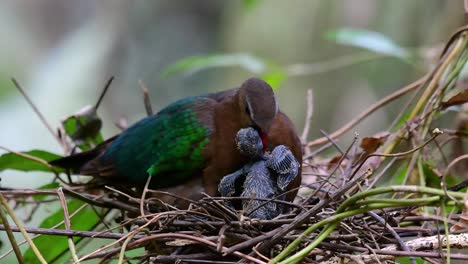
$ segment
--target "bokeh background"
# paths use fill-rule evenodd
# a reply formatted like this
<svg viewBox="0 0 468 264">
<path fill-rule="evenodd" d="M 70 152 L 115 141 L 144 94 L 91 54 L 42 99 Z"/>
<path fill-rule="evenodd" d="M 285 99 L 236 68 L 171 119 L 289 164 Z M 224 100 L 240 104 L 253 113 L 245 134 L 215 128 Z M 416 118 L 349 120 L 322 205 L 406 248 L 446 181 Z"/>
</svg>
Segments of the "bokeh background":
<svg viewBox="0 0 468 264">
<path fill-rule="evenodd" d="M 62 150 L 11 82 L 10 77 L 16 77 L 53 127 L 58 127 L 62 119 L 85 106 L 95 103 L 109 76 L 116 76 L 98 112 L 104 121 L 103 133 L 106 139 L 118 132 L 114 122 L 124 116 L 131 124 L 146 115 L 138 82 L 142 80 L 149 87 L 154 109 L 158 110 L 179 98 L 236 87 L 252 75 L 279 74 L 281 80 L 275 87 L 282 110 L 289 115 L 300 133 L 303 127 L 306 111 L 306 90 L 312 88 L 314 96 L 314 111 L 309 139 L 320 137 L 320 129 L 331 133 L 380 98 L 421 76 L 429 69 L 443 44 L 455 29 L 467 22 L 463 7 L 463 0 L 302 0 L 254 0 L 234 1 L 202 0 L 192 1 L 170 0 L 161 1 L 95 0 L 68 1 L 56 0 L 1 0 L 0 8 L 0 145 L 15 150 L 43 149 L 61 154 Z M 371 50 L 339 43 L 332 37 L 341 28 L 355 28 L 381 33 L 397 47 L 411 54 L 404 58 L 380 52 L 382 43 L 371 38 L 361 44 L 371 46 Z M 353 130 L 363 135 L 369 135 L 385 129 L 406 100 L 402 99 L 395 102 L 373 115 Z M 52 178 L 49 174 L 2 171 L 0 175 L 2 187 L 38 187 Z M 169 66 L 190 56 L 208 56 L 218 54 L 216 65 L 232 65 L 227 67 L 210 67 L 196 70 L 183 70 L 162 76 Z M 32 227 L 40 222 L 41 217 L 33 219 Z M 6 262 L 15 260 L 12 254 Z M 245 65 L 240 68 L 235 62 Z M 9 247 L 2 246 L 0 252 Z"/>
<path fill-rule="evenodd" d="M 332 132 L 378 99 L 419 77 L 429 68 L 440 47 L 455 29 L 466 22 L 462 0 L 382 0 L 378 1 L 368 0 L 221 1 L 213 0 L 183 1 L 115 1 L 5 0 L 0 2 L 0 145 L 17 150 L 42 149 L 60 153 L 60 147 L 11 83 L 10 77 L 16 77 L 54 128 L 58 126 L 61 119 L 87 105 L 95 103 L 107 79 L 113 75 L 117 76 L 98 111 L 104 122 L 104 137 L 110 137 L 119 131 L 113 123 L 121 117 L 127 117 L 130 124 L 145 116 L 138 80 L 144 81 L 149 86 L 154 109 L 159 109 L 182 97 L 235 87 L 248 77 L 262 73 L 249 71 L 242 67 L 213 67 L 196 71 L 180 71 L 167 76 L 161 75 L 167 67 L 189 56 L 198 55 L 228 54 L 237 57 L 247 56 L 247 64 L 254 68 L 256 61 L 249 63 L 249 55 L 282 70 L 283 77 L 276 90 L 282 108 L 301 131 L 304 123 L 306 106 L 306 90 L 312 87 L 314 95 L 314 111 L 310 139 L 320 136 L 319 129 Z M 397 57 L 337 43 L 326 36 L 341 28 L 357 28 L 382 33 L 400 47 L 412 52 L 413 60 L 409 62 Z M 374 115 L 355 129 L 363 136 L 383 130 L 402 104 L 400 100 Z M 1 172 L 2 186 L 35 187 L 43 180 L 36 176 L 7 171 Z"/>
</svg>

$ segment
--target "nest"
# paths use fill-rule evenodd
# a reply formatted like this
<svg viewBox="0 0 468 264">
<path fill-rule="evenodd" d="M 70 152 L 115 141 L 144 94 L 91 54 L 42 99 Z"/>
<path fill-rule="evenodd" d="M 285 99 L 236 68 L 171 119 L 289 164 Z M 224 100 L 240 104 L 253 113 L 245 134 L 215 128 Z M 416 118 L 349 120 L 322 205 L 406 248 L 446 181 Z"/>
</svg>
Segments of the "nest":
<svg viewBox="0 0 468 264">
<path fill-rule="evenodd" d="M 117 259 L 121 261 L 136 260 L 140 263 L 369 263 L 392 261 L 407 256 L 412 263 L 417 257 L 433 262 L 437 259 L 468 259 L 468 255 L 451 251 L 452 248 L 468 248 L 468 217 L 465 194 L 461 191 L 467 184 L 453 175 L 466 176 L 466 161 L 468 157 L 463 150 L 462 139 L 468 136 L 465 130 L 468 118 L 460 113 L 455 129 L 438 127 L 437 119 L 447 108 L 468 102 L 467 91 L 460 88 L 456 81 L 468 58 L 467 28 L 463 27 L 452 36 L 432 69 L 424 77 L 384 98 L 339 130 L 322 138 L 307 142 L 304 137 L 303 183 L 294 204 L 279 198 L 263 199 L 265 203 L 276 202 L 290 209 L 285 213 L 271 220 L 251 219 L 241 211 L 235 211 L 227 205 L 227 201 L 251 198 L 205 196 L 202 200 L 186 201 L 190 204 L 187 210 L 179 209 L 157 197 L 168 196 L 183 199 L 172 193 L 145 189 L 140 193 L 115 187 L 96 189 L 88 184 L 79 186 L 65 185 L 57 189 L 45 190 L 2 190 L 2 204 L 15 222 L 15 226 L 6 223 L 1 227 L 9 233 L 21 231 L 25 234 L 43 234 L 92 239 L 104 238 L 113 240 L 101 248 L 80 252 L 76 251 L 77 241 L 70 243 L 71 256 L 75 262 L 99 258 L 102 264 Z M 6 200 L 29 201 L 36 195 L 52 196 L 61 203 L 64 213 L 64 228 L 30 228 L 22 226 Z M 393 100 L 412 92 L 413 98 L 402 111 L 391 130 L 361 139 L 357 136 L 346 149 L 340 149 L 335 140 L 373 112 Z M 78 231 L 70 224 L 77 209 L 70 213 L 67 208 L 66 197 L 73 197 L 94 208 L 103 223 L 93 227 L 97 231 Z M 135 255 L 129 253 L 134 249 L 144 249 Z M 309 126 L 307 120 L 303 135 L 307 135 Z M 312 107 L 312 99 L 308 98 L 309 111 Z M 451 184 L 449 178 L 457 180 L 457 184 Z M 12 241 L 13 251 L 19 244 Z M 34 253 L 39 259 L 41 254 L 39 250 Z"/>
</svg>

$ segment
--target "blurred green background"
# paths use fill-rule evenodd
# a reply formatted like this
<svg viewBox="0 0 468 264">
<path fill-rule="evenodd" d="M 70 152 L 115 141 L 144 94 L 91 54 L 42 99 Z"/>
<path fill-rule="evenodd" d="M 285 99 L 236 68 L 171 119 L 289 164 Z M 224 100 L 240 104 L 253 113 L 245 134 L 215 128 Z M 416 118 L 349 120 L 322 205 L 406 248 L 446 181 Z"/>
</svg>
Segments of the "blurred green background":
<svg viewBox="0 0 468 264">
<path fill-rule="evenodd" d="M 444 43 L 455 29 L 467 22 L 463 7 L 463 0 L 304 0 L 252 0 L 234 1 L 202 0 L 192 1 L 170 0 L 163 1 L 93 0 L 68 1 L 54 0 L 2 0 L 0 6 L 0 145 L 16 150 L 42 149 L 62 154 L 60 147 L 9 80 L 16 77 L 54 128 L 58 127 L 62 119 L 87 105 L 95 103 L 106 81 L 112 75 L 117 76 L 98 111 L 104 122 L 104 137 L 108 138 L 119 131 L 113 123 L 121 117 L 127 117 L 130 125 L 146 115 L 138 82 L 142 80 L 149 87 L 154 109 L 159 109 L 180 98 L 235 87 L 253 75 L 267 77 L 275 86 L 282 110 L 288 114 L 301 133 L 306 113 L 306 90 L 312 88 L 314 96 L 314 113 L 309 139 L 320 137 L 320 129 L 331 133 L 377 100 L 420 77 L 429 69 Z M 355 131 L 365 136 L 387 129 L 389 123 L 402 107 L 404 99 L 395 102 L 367 119 L 344 137 L 343 142 Z M 48 173 L 0 172 L 1 186 L 27 188 L 40 186 L 52 178 Z M 36 217 L 27 226 L 36 226 L 42 218 Z M 19 210 L 18 214 L 23 217 L 29 212 Z M 11 254 L 9 261 L 15 261 Z"/>
<path fill-rule="evenodd" d="M 306 106 L 305 97 L 307 89 L 314 88 L 314 113 L 310 138 L 320 137 L 319 128 L 331 133 L 378 99 L 421 76 L 430 67 L 440 48 L 454 30 L 466 22 L 462 0 L 445 1 L 441 0 L 324 0 L 264 1 L 260 0 L 230 1 L 203 0 L 193 1 L 106 1 L 12 0 L 0 2 L 0 117 L 0 145 L 17 150 L 44 149 L 62 154 L 59 146 L 11 83 L 10 77 L 16 77 L 53 126 L 57 127 L 61 119 L 88 104 L 94 104 L 106 81 L 112 74 L 116 77 L 99 110 L 104 122 L 104 137 L 110 137 L 119 131 L 113 123 L 121 117 L 127 117 L 130 124 L 145 116 L 138 80 L 144 81 L 149 87 L 154 109 L 159 109 L 180 98 L 234 87 L 250 76 L 268 74 L 279 80 L 276 91 L 282 109 L 291 117 L 300 133 L 304 122 Z M 235 64 L 240 61 L 245 67 L 212 67 L 204 69 L 205 65 L 191 65 L 188 71 L 177 71 L 166 76 L 161 75 L 167 67 L 189 56 L 207 56 L 229 54 L 215 58 L 215 64 Z M 386 129 L 390 120 L 404 101 L 398 101 L 369 118 L 355 129 L 363 136 Z M 394 52 L 387 53 L 378 37 L 364 34 L 357 45 L 349 45 L 353 37 L 338 35 L 337 29 L 350 28 L 379 32 L 391 42 L 393 50 L 402 51 L 406 55 L 400 56 Z M 8 171 L 1 172 L 2 186 L 33 187 L 39 185 L 37 175 Z"/>
</svg>

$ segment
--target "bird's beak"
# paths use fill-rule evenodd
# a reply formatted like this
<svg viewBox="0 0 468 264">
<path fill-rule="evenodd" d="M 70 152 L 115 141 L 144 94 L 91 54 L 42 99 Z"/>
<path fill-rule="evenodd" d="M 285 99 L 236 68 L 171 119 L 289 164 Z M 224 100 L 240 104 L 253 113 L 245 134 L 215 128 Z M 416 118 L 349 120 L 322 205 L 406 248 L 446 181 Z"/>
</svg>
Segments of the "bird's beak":
<svg viewBox="0 0 468 264">
<path fill-rule="evenodd" d="M 271 127 L 272 126 L 272 122 L 262 122 L 259 124 L 257 124 L 262 133 L 268 135 Z"/>
</svg>

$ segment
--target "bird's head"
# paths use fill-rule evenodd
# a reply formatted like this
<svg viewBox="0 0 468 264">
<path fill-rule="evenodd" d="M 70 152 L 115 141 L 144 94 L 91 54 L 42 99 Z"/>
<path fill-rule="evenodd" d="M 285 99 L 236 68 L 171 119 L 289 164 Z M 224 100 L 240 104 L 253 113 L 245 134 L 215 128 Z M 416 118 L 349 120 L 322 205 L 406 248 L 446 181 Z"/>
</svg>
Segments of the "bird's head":
<svg viewBox="0 0 468 264">
<path fill-rule="evenodd" d="M 239 90 L 239 105 L 241 113 L 241 121 L 244 127 L 250 126 L 256 128 L 264 141 L 265 140 L 271 126 L 278 112 L 278 105 L 271 86 L 261 79 L 255 78 L 250 78 L 242 84 Z"/>
<path fill-rule="evenodd" d="M 262 140 L 257 130 L 251 127 L 243 128 L 239 130 L 237 134 L 235 139 L 238 150 L 244 155 L 252 159 L 258 159 L 262 158 L 263 154 L 263 150 L 264 148 Z"/>
</svg>

